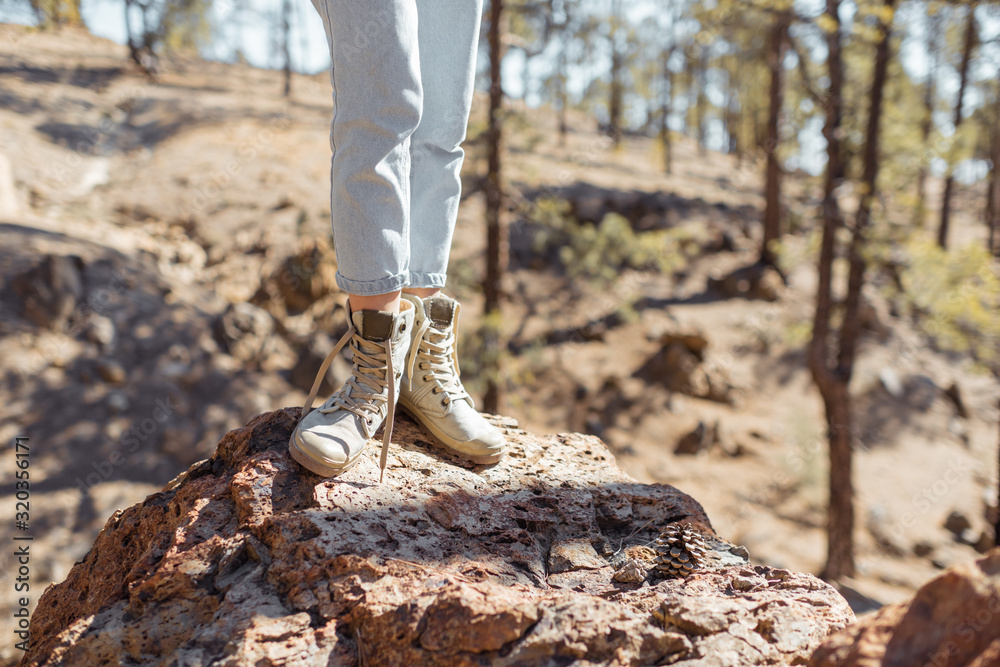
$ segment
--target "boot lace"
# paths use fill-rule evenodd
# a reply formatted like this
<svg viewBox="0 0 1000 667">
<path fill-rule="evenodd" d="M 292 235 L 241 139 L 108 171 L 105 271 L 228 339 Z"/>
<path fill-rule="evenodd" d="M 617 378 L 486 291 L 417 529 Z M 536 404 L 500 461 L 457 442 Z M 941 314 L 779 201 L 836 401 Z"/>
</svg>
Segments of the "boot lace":
<svg viewBox="0 0 1000 667">
<path fill-rule="evenodd" d="M 302 418 L 310 412 L 320 386 L 332 361 L 348 342 L 353 353 L 353 369 L 350 377 L 342 388 L 336 392 L 318 408 L 319 412 L 327 414 L 340 410 L 345 410 L 358 416 L 370 426 L 381 413 L 383 404 L 387 409 L 380 460 L 380 483 L 383 479 L 387 460 L 387 454 L 393 428 L 396 394 L 391 335 L 383 342 L 370 341 L 362 337 L 352 322 L 348 330 L 322 362 L 306 402 L 301 412 Z M 388 389 L 388 394 L 383 393 L 383 389 Z"/>
<path fill-rule="evenodd" d="M 422 378 L 424 382 L 434 381 L 435 385 L 431 390 L 433 394 L 444 394 L 441 399 L 442 406 L 447 406 L 454 400 L 467 399 L 474 408 L 473 400 L 462 385 L 459 373 L 459 364 L 456 347 L 458 314 L 457 304 L 452 327 L 442 328 L 434 326 L 430 318 L 425 319 L 417 330 L 408 355 L 407 374 L 410 388 L 412 384 L 415 370 L 423 374 Z"/>
</svg>

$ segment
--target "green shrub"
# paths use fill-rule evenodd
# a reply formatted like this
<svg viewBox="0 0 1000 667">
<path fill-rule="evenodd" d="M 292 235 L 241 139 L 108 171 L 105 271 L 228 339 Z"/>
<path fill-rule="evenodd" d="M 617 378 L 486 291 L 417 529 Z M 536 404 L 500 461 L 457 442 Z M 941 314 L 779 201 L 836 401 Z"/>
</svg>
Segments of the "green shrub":
<svg viewBox="0 0 1000 667">
<path fill-rule="evenodd" d="M 995 365 L 1000 359 L 1000 277 L 993 259 L 982 244 L 971 244 L 964 247 L 945 251 L 933 242 L 921 240 L 904 245 L 904 259 L 901 277 L 903 302 L 908 306 L 922 330 L 930 336 L 941 349 L 970 353 L 975 360 L 984 365 Z"/>
<path fill-rule="evenodd" d="M 626 218 L 616 213 L 607 213 L 597 225 L 579 222 L 572 214 L 568 202 L 560 198 L 549 197 L 539 199 L 533 208 L 529 221 L 534 224 L 533 251 L 544 255 L 553 249 L 558 249 L 558 258 L 567 275 L 606 284 L 612 282 L 624 268 L 670 273 L 684 269 L 689 259 L 699 248 L 698 239 L 688 230 L 680 229 L 660 230 L 636 233 Z"/>
</svg>

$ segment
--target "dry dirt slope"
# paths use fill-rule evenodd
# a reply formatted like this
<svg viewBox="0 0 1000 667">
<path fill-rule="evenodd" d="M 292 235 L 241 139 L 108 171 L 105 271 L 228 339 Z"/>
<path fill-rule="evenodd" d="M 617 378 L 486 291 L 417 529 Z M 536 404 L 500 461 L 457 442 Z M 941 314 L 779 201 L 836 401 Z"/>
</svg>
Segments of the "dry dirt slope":
<svg viewBox="0 0 1000 667">
<path fill-rule="evenodd" d="M 276 73 L 214 63 L 178 62 L 154 85 L 129 68 L 122 48 L 83 34 L 43 35 L 4 25 L 0 29 L 0 145 L 11 176 L 4 184 L 0 233 L 0 368 L 1 438 L 27 433 L 35 444 L 31 468 L 38 481 L 31 517 L 38 557 L 32 564 L 32 591 L 61 578 L 85 552 L 108 515 L 156 490 L 179 470 L 210 453 L 221 434 L 263 411 L 302 400 L 289 369 L 308 354 L 303 342 L 316 325 L 331 335 L 342 322 L 337 293 L 321 298 L 319 308 L 301 314 L 286 303 L 264 303 L 278 318 L 239 310 L 226 321 L 248 335 L 240 342 L 218 335 L 217 323 L 231 305 L 249 301 L 300 241 L 327 236 L 328 84 L 324 77 L 296 77 L 294 97 L 284 101 Z M 616 154 L 581 116 L 566 148 L 556 145 L 549 116 L 531 111 L 510 137 L 509 178 L 520 190 L 557 189 L 584 183 L 606 201 L 630 201 L 631 191 L 666 193 L 664 218 L 691 231 L 701 249 L 684 274 L 671 277 L 626 270 L 607 286 L 567 280 L 544 259 L 511 272 L 510 335 L 523 344 L 510 363 L 511 388 L 508 412 L 534 432 L 590 430 L 612 445 L 623 468 L 641 480 L 670 482 L 702 501 L 720 534 L 748 545 L 754 558 L 769 564 L 817 572 L 823 559 L 824 474 L 821 406 L 802 363 L 802 334 L 814 281 L 803 241 L 789 244 L 804 260 L 793 265 L 791 285 L 776 303 L 720 298 L 704 291 L 707 276 L 748 260 L 757 230 L 756 168 L 679 142 L 675 176 L 661 176 L 653 142 L 630 138 Z M 973 558 L 973 548 L 956 544 L 941 524 L 953 509 L 963 513 L 975 533 L 985 528 L 983 492 L 995 487 L 996 382 L 973 373 L 964 360 L 933 352 L 919 333 L 882 310 L 883 333 L 865 339 L 855 386 L 862 414 L 857 465 L 861 551 L 858 589 L 882 602 L 901 598 L 949 561 Z M 704 363 L 733 387 L 731 405 L 691 397 L 640 372 L 660 350 L 663 332 L 700 329 L 709 341 Z M 479 299 L 473 287 L 481 269 L 482 203 L 473 186 L 483 167 L 479 147 L 471 142 L 465 173 L 468 189 L 453 252 L 452 290 L 463 296 L 466 331 L 473 330 Z M 47 254 L 81 258 L 57 263 L 70 298 L 43 307 L 42 323 L 27 316 L 17 277 L 52 275 L 52 266 L 31 274 Z M 675 441 L 702 422 L 711 427 L 718 421 L 722 445 L 698 456 L 674 455 Z M 962 389 L 969 417 L 960 418 L 942 392 L 955 380 Z M 806 188 L 793 179 L 790 210 L 808 218 Z M 323 277 L 291 272 L 296 277 L 324 292 Z M 957 224 L 971 236 L 976 228 L 963 208 Z M 465 367 L 476 369 L 468 337 Z M 265 287 L 282 292 L 281 273 Z M 11 508 L 10 487 L 4 486 L 0 501 Z M 635 305 L 620 318 L 616 315 L 623 300 Z M 8 541 L 12 527 L 3 521 L 0 538 Z M 733 243 L 712 245 L 724 233 Z"/>
</svg>

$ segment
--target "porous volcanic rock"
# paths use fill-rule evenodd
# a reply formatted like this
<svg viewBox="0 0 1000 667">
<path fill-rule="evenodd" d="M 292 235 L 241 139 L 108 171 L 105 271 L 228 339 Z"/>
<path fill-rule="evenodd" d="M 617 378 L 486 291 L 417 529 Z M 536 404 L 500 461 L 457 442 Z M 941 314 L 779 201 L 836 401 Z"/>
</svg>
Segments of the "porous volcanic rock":
<svg viewBox="0 0 1000 667">
<path fill-rule="evenodd" d="M 597 438 L 579 435 L 533 436 L 501 418 L 492 418 L 508 435 L 510 454 L 495 467 L 462 468 L 437 455 L 411 420 L 399 418 L 384 483 L 378 484 L 377 448 L 371 446 L 359 465 L 338 478 L 327 481 L 304 470 L 288 456 L 286 446 L 299 410 L 285 409 L 260 416 L 224 437 L 213 457 L 196 464 L 157 493 L 111 517 L 83 561 L 76 564 L 65 581 L 46 589 L 30 621 L 31 640 L 22 665 L 595 665 L 682 664 L 724 666 L 802 664 L 827 635 L 853 621 L 852 611 L 835 590 L 809 575 L 748 564 L 715 535 L 699 503 L 671 486 L 639 484 L 617 469 L 612 455 Z M 684 521 L 701 531 L 730 565 L 700 571 L 686 578 L 625 584 L 613 582 L 609 561 L 622 546 L 650 543 L 666 525 Z"/>
<path fill-rule="evenodd" d="M 811 667 L 992 667 L 1000 664 L 1000 549 L 995 549 L 987 556 L 977 561 L 952 567 L 920 588 L 911 600 L 883 607 L 859 622 L 832 635 L 814 653 L 809 663 Z"/>
</svg>

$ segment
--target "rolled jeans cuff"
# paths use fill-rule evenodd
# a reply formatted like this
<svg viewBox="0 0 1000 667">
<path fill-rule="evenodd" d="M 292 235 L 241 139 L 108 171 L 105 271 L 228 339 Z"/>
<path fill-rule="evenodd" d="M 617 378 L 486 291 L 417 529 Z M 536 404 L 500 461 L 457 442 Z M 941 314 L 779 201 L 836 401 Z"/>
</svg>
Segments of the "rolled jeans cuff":
<svg viewBox="0 0 1000 667">
<path fill-rule="evenodd" d="M 446 283 L 447 274 L 443 273 L 423 273 L 411 272 L 406 287 L 415 288 L 443 288 Z"/>
<path fill-rule="evenodd" d="M 359 281 L 346 278 L 338 271 L 335 276 L 338 287 L 349 294 L 361 296 L 372 296 L 390 293 L 400 290 L 408 284 L 406 273 L 397 274 L 373 281 Z"/>
</svg>

